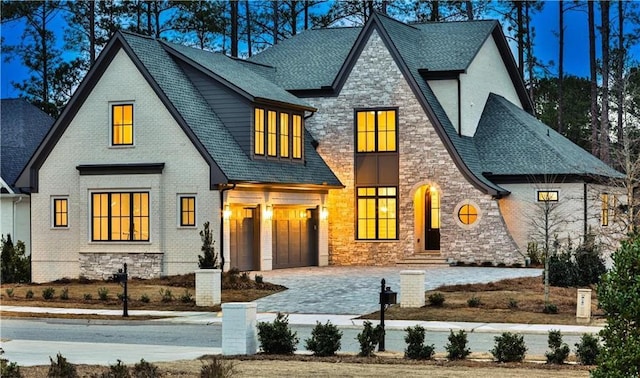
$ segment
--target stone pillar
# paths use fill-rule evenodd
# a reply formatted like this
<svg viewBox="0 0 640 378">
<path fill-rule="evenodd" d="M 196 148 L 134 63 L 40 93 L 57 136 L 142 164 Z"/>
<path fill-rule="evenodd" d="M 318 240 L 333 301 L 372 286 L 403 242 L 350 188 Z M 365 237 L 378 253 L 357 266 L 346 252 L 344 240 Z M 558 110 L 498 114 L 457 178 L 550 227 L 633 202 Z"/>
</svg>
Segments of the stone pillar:
<svg viewBox="0 0 640 378">
<path fill-rule="evenodd" d="M 400 305 L 402 308 L 407 307 L 419 308 L 425 306 L 425 292 L 424 288 L 425 280 L 425 271 L 419 270 L 404 270 L 400 272 Z"/>
<path fill-rule="evenodd" d="M 591 289 L 577 289 L 577 300 L 576 321 L 579 323 L 586 323 L 590 322 L 591 314 Z"/>
<path fill-rule="evenodd" d="M 196 281 L 196 306 L 213 306 L 221 303 L 221 269 L 199 269 L 195 271 Z"/>
<path fill-rule="evenodd" d="M 257 353 L 258 344 L 256 322 L 257 304 L 252 302 L 245 303 L 241 302 L 222 303 L 223 320 L 222 321 L 222 355 L 251 355 Z"/>
</svg>

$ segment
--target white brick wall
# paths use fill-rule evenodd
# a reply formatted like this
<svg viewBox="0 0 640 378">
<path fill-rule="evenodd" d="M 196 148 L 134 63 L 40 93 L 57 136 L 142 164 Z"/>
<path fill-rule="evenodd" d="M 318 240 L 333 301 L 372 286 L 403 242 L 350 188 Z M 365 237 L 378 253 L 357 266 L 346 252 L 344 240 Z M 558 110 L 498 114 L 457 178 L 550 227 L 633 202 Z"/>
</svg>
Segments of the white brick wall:
<svg viewBox="0 0 640 378">
<path fill-rule="evenodd" d="M 221 269 L 197 269 L 195 274 L 196 278 L 196 306 L 213 306 L 221 303 Z"/>
<path fill-rule="evenodd" d="M 222 325 L 222 351 L 223 355 L 251 355 L 257 353 L 258 344 L 256 322 L 257 304 L 253 302 L 249 303 L 232 303 L 222 303 L 223 322 Z"/>
<path fill-rule="evenodd" d="M 400 307 L 417 308 L 425 306 L 425 271 L 421 270 L 404 270 L 400 272 Z"/>
</svg>

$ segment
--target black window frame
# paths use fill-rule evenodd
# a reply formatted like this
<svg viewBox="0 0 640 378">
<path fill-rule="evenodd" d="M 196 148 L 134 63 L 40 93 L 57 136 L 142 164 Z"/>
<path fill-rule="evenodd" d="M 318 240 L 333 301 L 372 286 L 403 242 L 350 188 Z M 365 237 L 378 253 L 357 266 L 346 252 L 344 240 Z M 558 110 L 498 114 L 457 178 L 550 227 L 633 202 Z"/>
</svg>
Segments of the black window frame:
<svg viewBox="0 0 640 378">
<path fill-rule="evenodd" d="M 147 191 L 114 191 L 108 192 L 102 191 L 90 192 L 91 198 L 91 223 L 90 227 L 91 239 L 92 242 L 106 242 L 110 243 L 117 242 L 132 242 L 136 243 L 145 242 L 150 242 L 151 220 L 151 204 L 150 193 Z M 130 195 L 129 208 L 129 230 L 135 230 L 134 224 L 135 218 L 146 218 L 147 222 L 146 239 L 134 239 L 135 232 L 129 232 L 129 239 L 112 239 L 112 221 L 114 216 L 112 213 L 112 206 L 107 206 L 107 216 L 100 214 L 97 218 L 95 214 L 95 195 L 103 195 L 107 194 L 107 203 L 112 204 L 112 195 L 121 195 L 126 194 Z M 142 194 L 146 195 L 147 201 L 147 214 L 135 217 L 134 212 L 134 203 L 133 198 L 135 194 Z M 107 225 L 107 239 L 95 239 L 94 229 L 96 218 L 106 219 Z"/>
<path fill-rule="evenodd" d="M 197 223 L 196 215 L 197 213 L 197 204 L 195 195 L 179 195 L 179 227 L 196 227 Z M 193 201 L 193 210 L 183 208 L 183 200 L 189 200 Z M 183 222 L 185 213 L 192 214 L 193 219 L 193 223 L 187 223 Z"/>
<path fill-rule="evenodd" d="M 111 124 L 110 135 L 110 147 L 127 147 L 134 146 L 135 142 L 135 121 L 134 106 L 133 102 L 125 102 L 121 103 L 111 103 L 111 115 L 110 120 Z M 115 134 L 116 136 L 115 127 L 116 127 L 115 120 L 115 107 L 131 107 L 131 125 L 130 123 L 131 131 L 131 143 L 115 143 Z M 120 127 L 124 128 L 126 125 L 121 123 Z M 123 111 L 124 114 L 124 108 Z"/>
<path fill-rule="evenodd" d="M 305 139 L 304 114 L 300 112 L 285 109 L 259 105 L 255 105 L 253 109 L 252 124 L 252 152 L 254 159 L 277 160 L 277 161 L 295 163 L 304 163 L 304 147 Z M 258 109 L 262 110 L 263 124 L 262 136 L 263 140 L 261 144 L 262 148 L 262 153 L 256 152 L 257 142 L 256 118 Z M 275 113 L 275 154 L 270 154 L 269 143 L 270 136 L 269 129 L 269 117 L 270 113 Z M 288 143 L 287 148 L 287 156 L 283 156 L 282 141 L 283 134 L 281 126 L 282 114 L 287 114 L 287 139 Z M 297 118 L 300 122 L 299 151 L 299 156 L 296 155 L 297 150 L 295 142 L 294 131 L 294 123 Z"/>
<path fill-rule="evenodd" d="M 65 228 L 69 228 L 69 202 L 68 197 L 52 197 L 52 227 L 58 229 Z M 57 204 L 59 202 L 65 202 L 65 210 L 59 212 Z M 65 223 L 58 223 L 58 214 L 64 217 Z"/>
</svg>

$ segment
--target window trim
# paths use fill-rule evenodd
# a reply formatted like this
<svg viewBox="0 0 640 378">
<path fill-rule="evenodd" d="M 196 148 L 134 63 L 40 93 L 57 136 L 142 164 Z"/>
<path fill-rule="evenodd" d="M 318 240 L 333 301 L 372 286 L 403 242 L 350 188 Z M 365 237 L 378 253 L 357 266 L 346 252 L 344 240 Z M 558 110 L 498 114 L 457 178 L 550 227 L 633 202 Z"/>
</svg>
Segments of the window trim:
<svg viewBox="0 0 640 378">
<path fill-rule="evenodd" d="M 131 190 L 109 191 L 96 190 L 89 192 L 89 212 L 90 210 L 89 216 L 90 222 L 89 226 L 90 242 L 95 243 L 133 243 L 137 244 L 142 243 L 151 243 L 151 231 L 152 227 L 151 222 L 151 194 L 149 190 Z M 108 207 L 106 218 L 107 220 L 107 233 L 108 239 L 104 240 L 98 239 L 94 239 L 94 223 L 95 219 L 94 210 L 94 194 L 107 194 L 108 196 L 107 200 L 111 203 L 111 196 L 114 194 L 147 194 L 147 208 L 148 214 L 146 215 L 148 227 L 147 232 L 147 239 L 142 239 L 112 240 L 111 225 L 112 216 L 111 213 L 111 206 Z M 134 220 L 133 211 L 130 211 L 130 220 L 129 224 L 131 230 Z M 133 202 L 131 199 L 130 204 L 130 210 L 133 210 Z M 145 218 L 142 215 L 141 218 Z"/>
<path fill-rule="evenodd" d="M 354 108 L 354 150 L 355 154 L 399 154 L 399 107 L 375 107 L 371 108 Z M 387 111 L 395 111 L 395 128 L 394 132 L 395 136 L 395 150 L 390 150 L 380 151 L 378 148 L 378 139 L 379 135 L 378 128 L 378 112 L 384 112 Z M 363 112 L 375 112 L 374 121 L 375 119 L 374 138 L 374 144 L 375 150 L 371 151 L 358 151 L 358 114 Z"/>
<path fill-rule="evenodd" d="M 606 227 L 609 226 L 609 214 L 610 209 L 609 198 L 610 194 L 608 192 L 604 192 L 600 194 L 601 204 L 600 223 L 602 227 Z"/>
<path fill-rule="evenodd" d="M 252 137 L 252 154 L 254 159 L 277 160 L 285 162 L 304 163 L 304 114 L 299 112 L 270 106 L 254 105 L 253 110 L 251 139 Z M 269 130 L 270 120 L 270 115 L 275 114 L 275 126 L 273 130 Z M 284 114 L 286 114 L 287 127 L 286 128 L 287 134 L 283 133 L 282 123 Z M 294 132 L 296 128 L 294 125 L 299 119 L 300 125 L 300 135 L 296 136 Z M 256 129 L 259 112 L 262 117 L 261 130 Z M 283 150 L 283 138 L 286 138 L 287 148 Z M 270 142 L 275 142 L 275 145 L 271 145 Z M 286 155 L 281 154 L 286 150 Z"/>
<path fill-rule="evenodd" d="M 51 196 L 51 229 L 69 229 L 69 196 Z M 64 212 L 66 217 L 66 225 L 57 225 L 57 215 L 56 202 L 58 201 L 66 201 L 66 211 Z"/>
<path fill-rule="evenodd" d="M 135 111 L 135 106 L 134 101 L 119 101 L 115 102 L 109 102 L 109 148 L 128 148 L 135 147 L 135 122 L 136 118 Z M 114 143 L 114 108 L 118 106 L 127 106 L 127 105 L 131 106 L 131 119 L 131 143 L 117 143 L 119 144 Z"/>
<path fill-rule="evenodd" d="M 375 242 L 398 241 L 400 232 L 399 223 L 399 207 L 400 203 L 399 198 L 399 186 L 389 185 L 363 185 L 355 187 L 355 202 L 356 206 L 355 213 L 355 240 L 362 242 Z M 360 238 L 359 233 L 359 199 L 374 199 L 375 203 L 375 238 Z M 380 230 L 379 223 L 381 218 L 379 218 L 379 203 L 380 199 L 391 199 L 395 199 L 395 238 L 380 238 Z M 384 195 L 380 195 L 378 190 L 385 188 L 395 188 L 395 196 Z M 367 195 L 360 196 L 358 193 L 358 189 L 375 189 L 375 195 L 371 196 Z"/>
<path fill-rule="evenodd" d="M 178 227 L 183 228 L 196 228 L 198 223 L 197 218 L 197 198 L 196 194 L 179 194 L 178 197 L 178 204 L 177 202 L 178 207 L 177 211 L 178 219 Z M 183 224 L 183 216 L 184 210 L 182 200 L 184 199 L 193 199 L 193 224 Z"/>
<path fill-rule="evenodd" d="M 454 209 L 453 213 L 453 217 L 457 225 L 462 228 L 467 230 L 472 229 L 478 227 L 481 221 L 483 215 L 481 207 L 474 200 L 467 199 L 458 203 Z M 476 218 L 474 222 L 469 224 L 465 224 L 460 218 L 460 212 L 463 207 L 468 205 L 474 207 L 477 213 Z"/>
<path fill-rule="evenodd" d="M 537 190 L 536 193 L 536 202 L 559 202 L 559 190 Z M 555 193 L 555 199 L 544 199 L 544 198 L 540 196 L 545 194 L 546 192 L 547 196 L 551 195 L 551 194 Z"/>
</svg>

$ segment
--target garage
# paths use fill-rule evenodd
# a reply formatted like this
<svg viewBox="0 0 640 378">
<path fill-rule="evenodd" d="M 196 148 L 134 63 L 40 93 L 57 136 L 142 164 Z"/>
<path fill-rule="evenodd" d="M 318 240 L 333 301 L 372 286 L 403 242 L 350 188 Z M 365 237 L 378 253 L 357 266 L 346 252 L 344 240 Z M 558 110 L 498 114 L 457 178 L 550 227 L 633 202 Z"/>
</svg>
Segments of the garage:
<svg viewBox="0 0 640 378">
<path fill-rule="evenodd" d="M 318 264 L 317 260 L 318 252 L 318 212 L 317 208 L 298 207 L 274 207 L 273 214 L 273 235 L 272 242 L 273 264 L 273 269 L 277 269 L 310 266 L 314 266 Z"/>
<path fill-rule="evenodd" d="M 257 209 L 253 207 L 231 206 L 232 213 L 229 219 L 230 235 L 230 264 L 231 268 L 236 268 L 241 271 L 259 270 L 259 239 L 255 239 L 259 236 L 259 220 L 256 215 L 258 214 Z"/>
</svg>

